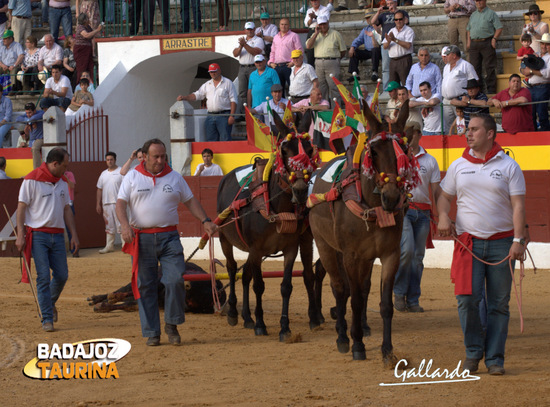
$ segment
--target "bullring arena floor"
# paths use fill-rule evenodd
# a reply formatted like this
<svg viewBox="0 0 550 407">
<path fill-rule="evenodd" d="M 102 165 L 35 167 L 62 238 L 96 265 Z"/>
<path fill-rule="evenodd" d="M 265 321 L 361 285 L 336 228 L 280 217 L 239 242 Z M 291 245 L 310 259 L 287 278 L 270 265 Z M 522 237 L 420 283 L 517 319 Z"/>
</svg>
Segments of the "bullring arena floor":
<svg viewBox="0 0 550 407">
<path fill-rule="evenodd" d="M 130 281 L 129 258 L 120 253 L 100 256 L 95 249 L 83 250 L 81 259 L 69 258 L 70 278 L 58 303 L 59 317 L 55 332 L 47 334 L 42 331 L 28 285 L 19 284 L 19 258 L 0 258 L 2 281 L 0 288 L 0 400 L 7 406 L 227 406 L 542 406 L 550 404 L 550 273 L 545 270 L 527 272 L 523 288 L 525 332 L 520 335 L 518 311 L 513 297 L 511 303 L 511 321 L 507 346 L 506 375 L 501 377 L 488 376 L 484 367 L 478 373 L 480 380 L 421 385 L 412 383 L 431 379 L 410 377 L 402 386 L 380 386 L 380 383 L 404 383 L 392 370 L 383 368 L 380 351 L 382 325 L 378 312 L 379 269 L 375 270 L 368 314 L 373 333 L 366 341 L 367 361 L 354 362 L 350 353 L 344 355 L 337 352 L 335 344 L 336 334 L 327 310 L 334 304 L 327 277 L 324 290 L 324 313 L 327 321 L 321 329 L 311 333 L 308 325 L 306 296 L 301 278 L 294 279 L 290 317 L 293 334 L 300 334 L 302 340 L 294 343 L 280 343 L 277 338 L 281 304 L 278 279 L 267 279 L 264 299 L 265 319 L 270 336 L 256 338 L 252 331 L 243 329 L 241 319 L 238 326 L 230 327 L 223 316 L 187 314 L 187 322 L 180 329 L 184 346 L 174 347 L 166 344 L 166 336 L 162 337 L 162 347 L 148 348 L 140 334 L 138 313 L 115 312 L 108 314 L 94 314 L 85 299 L 90 295 L 110 292 Z M 427 310 L 424 314 L 395 313 L 393 323 L 393 340 L 396 356 L 408 360 L 409 365 L 417 368 L 423 359 L 433 359 L 431 373 L 437 368 L 453 370 L 464 356 L 464 352 L 454 296 L 448 270 L 428 269 L 424 271 L 421 305 Z M 24 376 L 21 369 L 35 356 L 38 343 L 70 343 L 95 338 L 122 338 L 133 345 L 128 355 L 116 363 L 120 379 L 33 380 Z M 265 270 L 282 270 L 281 262 L 265 263 Z M 206 269 L 207 262 L 198 262 Z"/>
</svg>

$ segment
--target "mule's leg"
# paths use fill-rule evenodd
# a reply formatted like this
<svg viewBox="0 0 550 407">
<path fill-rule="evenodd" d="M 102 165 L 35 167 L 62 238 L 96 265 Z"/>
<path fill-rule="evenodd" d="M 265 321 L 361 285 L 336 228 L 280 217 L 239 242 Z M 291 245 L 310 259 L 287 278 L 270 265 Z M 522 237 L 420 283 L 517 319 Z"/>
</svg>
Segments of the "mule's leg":
<svg viewBox="0 0 550 407">
<path fill-rule="evenodd" d="M 262 296 L 265 290 L 265 285 L 263 279 L 261 267 L 262 257 L 261 255 L 254 255 L 250 253 L 247 263 L 250 268 L 251 274 L 253 278 L 253 289 L 256 296 L 256 305 L 255 312 L 256 322 L 254 326 L 255 335 L 268 335 L 267 330 L 263 318 Z M 243 283 L 244 285 L 244 278 Z"/>
<path fill-rule="evenodd" d="M 251 266 L 249 260 L 244 264 L 242 276 L 243 296 L 243 300 L 242 311 L 241 315 L 244 321 L 244 327 L 248 329 L 253 329 L 255 325 L 253 320 L 251 316 L 250 307 L 250 283 L 252 279 L 252 273 Z"/>
<path fill-rule="evenodd" d="M 381 277 L 381 294 L 380 311 L 383 321 L 383 340 L 381 349 L 383 358 L 384 365 L 387 367 L 392 368 L 396 365 L 397 359 L 393 353 L 393 347 L 391 338 L 392 320 L 394 311 L 392 298 L 394 281 L 399 264 L 399 259 L 400 251 L 396 250 L 390 255 L 381 259 L 382 266 Z"/>
<path fill-rule="evenodd" d="M 367 337 L 371 336 L 371 329 L 367 322 L 367 311 L 368 299 L 371 287 L 371 278 L 364 278 L 363 287 L 363 293 L 364 303 L 362 317 L 362 321 L 363 337 Z M 373 260 L 368 266 L 372 271 L 373 264 Z"/>
<path fill-rule="evenodd" d="M 298 244 L 288 246 L 284 252 L 284 274 L 280 289 L 282 298 L 282 309 L 280 321 L 279 341 L 285 341 L 289 337 L 291 332 L 289 326 L 289 303 L 293 288 L 292 283 L 292 272 L 298 250 Z M 312 259 L 312 248 L 311 250 L 311 256 L 308 260 L 311 265 Z M 309 273 L 312 274 L 312 269 L 310 264 L 309 269 Z"/>
<path fill-rule="evenodd" d="M 366 356 L 365 347 L 363 341 L 363 335 L 362 320 L 365 309 L 364 304 L 365 300 L 364 295 L 364 278 L 370 279 L 370 272 L 372 268 L 367 267 L 373 263 L 366 261 L 353 253 L 348 253 L 344 255 L 344 265 L 348 279 L 351 297 L 352 320 L 350 333 L 353 341 L 352 350 L 354 360 L 365 360 Z"/>
<path fill-rule="evenodd" d="M 310 229 L 309 229 L 300 236 L 300 253 L 303 266 L 303 276 L 304 284 L 306 288 L 308 296 L 308 314 L 310 321 L 310 329 L 313 329 L 319 326 L 325 320 L 321 321 L 322 315 L 320 305 L 317 301 L 315 286 L 316 282 L 312 264 L 313 258 L 313 238 Z"/>
<path fill-rule="evenodd" d="M 314 286 L 316 306 L 317 311 L 318 315 L 318 319 L 321 324 L 325 322 L 325 319 L 322 313 L 322 287 L 324 278 L 326 274 L 326 270 L 322 265 L 322 263 L 319 259 L 315 264 L 315 282 Z"/>
<path fill-rule="evenodd" d="M 228 272 L 229 278 L 230 294 L 229 292 L 228 302 L 229 308 L 227 312 L 227 320 L 229 325 L 234 326 L 238 323 L 238 314 L 236 306 L 237 300 L 235 289 L 236 274 L 237 268 L 237 264 L 234 258 L 233 253 L 233 247 L 226 237 L 220 232 L 220 243 L 221 247 L 226 259 L 226 267 Z"/>
</svg>

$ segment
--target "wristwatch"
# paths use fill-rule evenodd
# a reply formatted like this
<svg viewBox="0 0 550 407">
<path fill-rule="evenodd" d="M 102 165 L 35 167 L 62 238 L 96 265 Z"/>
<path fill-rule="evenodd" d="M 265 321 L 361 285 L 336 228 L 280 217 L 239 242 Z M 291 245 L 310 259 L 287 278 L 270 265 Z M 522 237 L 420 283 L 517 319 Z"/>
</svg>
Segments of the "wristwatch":
<svg viewBox="0 0 550 407">
<path fill-rule="evenodd" d="M 208 217 L 207 217 L 200 223 L 205 224 L 207 222 L 212 222 L 212 220 Z"/>
<path fill-rule="evenodd" d="M 513 241 L 514 243 L 518 243 L 523 246 L 525 246 L 525 242 L 526 243 L 524 238 L 514 238 Z"/>
</svg>

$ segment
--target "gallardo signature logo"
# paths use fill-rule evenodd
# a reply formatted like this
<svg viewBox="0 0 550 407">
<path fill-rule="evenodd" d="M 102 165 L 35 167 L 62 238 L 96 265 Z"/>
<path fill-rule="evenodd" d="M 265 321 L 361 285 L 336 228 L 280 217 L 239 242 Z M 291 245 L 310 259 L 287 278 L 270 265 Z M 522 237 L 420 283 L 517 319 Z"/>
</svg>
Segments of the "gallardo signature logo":
<svg viewBox="0 0 550 407">
<path fill-rule="evenodd" d="M 37 347 L 37 356 L 27 363 L 22 372 L 28 377 L 35 379 L 102 379 L 119 377 L 116 362 L 128 354 L 132 345 L 126 340 L 111 338 L 103 338 L 70 343 L 58 344 L 54 343 L 51 347 L 47 344 L 41 342 Z"/>
</svg>

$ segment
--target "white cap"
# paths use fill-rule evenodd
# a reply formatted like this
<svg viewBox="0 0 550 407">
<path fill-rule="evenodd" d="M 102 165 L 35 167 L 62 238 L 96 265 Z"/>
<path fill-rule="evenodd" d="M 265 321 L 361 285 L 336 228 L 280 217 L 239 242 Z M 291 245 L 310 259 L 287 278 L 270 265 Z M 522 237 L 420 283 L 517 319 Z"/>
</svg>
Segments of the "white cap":
<svg viewBox="0 0 550 407">
<path fill-rule="evenodd" d="M 259 54 L 254 57 L 254 62 L 260 62 L 265 60 L 265 57 L 261 54 Z"/>
<path fill-rule="evenodd" d="M 317 23 L 320 24 L 328 23 L 329 22 L 329 18 L 325 15 L 324 14 L 317 17 Z"/>
<path fill-rule="evenodd" d="M 245 27 L 245 29 L 255 29 L 255 26 L 254 22 L 246 22 Z"/>
</svg>

